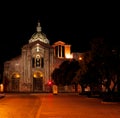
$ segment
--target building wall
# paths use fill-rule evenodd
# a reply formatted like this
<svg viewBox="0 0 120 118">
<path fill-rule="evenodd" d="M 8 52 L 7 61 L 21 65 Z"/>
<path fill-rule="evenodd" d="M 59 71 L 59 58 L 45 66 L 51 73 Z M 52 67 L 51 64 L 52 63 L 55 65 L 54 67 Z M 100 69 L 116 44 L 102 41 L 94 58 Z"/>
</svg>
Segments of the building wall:
<svg viewBox="0 0 120 118">
<path fill-rule="evenodd" d="M 39 41 L 36 41 L 36 42 L 29 44 L 23 46 L 21 51 L 21 55 L 10 60 L 5 62 L 4 65 L 4 87 L 6 92 L 46 92 L 48 91 L 47 86 L 48 81 L 51 80 L 51 75 L 53 71 L 55 68 L 59 68 L 59 65 L 64 61 L 68 59 L 68 58 L 63 57 L 61 58 L 55 57 L 54 50 L 55 50 L 54 46 L 50 46 L 49 44 L 44 44 Z M 32 64 L 32 59 L 37 56 L 35 55 L 39 55 L 44 58 L 44 67 L 33 67 Z M 34 74 L 35 76 L 35 74 L 39 73 L 39 76 L 43 76 L 41 77 L 42 81 L 42 89 L 40 88 L 39 87 L 36 82 L 39 81 L 38 82 L 40 85 L 40 81 L 37 80 L 37 78 L 35 82 Z M 73 53 L 73 57 L 78 60 L 79 58 L 79 57 L 83 56 L 82 53 Z M 18 73 L 19 77 L 17 78 L 15 77 L 14 79 L 13 75 L 16 76 L 17 76 Z M 37 52 L 37 49 L 39 46 L 39 50 Z M 38 88 L 36 87 L 34 86 L 38 86 Z M 59 43 L 58 45 L 60 45 Z M 62 45 L 63 47 L 63 44 Z M 67 52 L 68 54 L 68 51 Z"/>
<path fill-rule="evenodd" d="M 71 54 L 71 45 L 65 44 L 65 42 L 60 41 L 56 42 L 52 45 L 49 44 L 49 40 L 46 37 L 41 31 L 40 23 L 38 23 L 37 30 L 37 32 L 32 35 L 30 39 L 28 44 L 24 45 L 23 46 L 21 50 L 21 55 L 10 60 L 5 62 L 4 65 L 3 79 L 4 89 L 5 92 L 49 92 L 48 81 L 51 80 L 51 75 L 54 69 L 59 67 L 60 64 L 67 59 L 70 59 L 74 57 L 76 59 L 77 59 L 82 55 L 78 53 L 76 54 Z"/>
</svg>

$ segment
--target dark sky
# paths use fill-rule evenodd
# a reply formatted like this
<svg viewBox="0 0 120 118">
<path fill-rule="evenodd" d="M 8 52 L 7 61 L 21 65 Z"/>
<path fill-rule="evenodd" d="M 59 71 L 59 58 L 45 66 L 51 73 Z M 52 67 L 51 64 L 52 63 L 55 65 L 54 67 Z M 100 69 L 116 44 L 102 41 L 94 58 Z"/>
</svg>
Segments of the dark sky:
<svg viewBox="0 0 120 118">
<path fill-rule="evenodd" d="M 3 62 L 17 56 L 18 55 L 20 55 L 22 46 L 28 43 L 28 41 L 32 35 L 34 33 L 35 33 L 38 20 L 40 21 L 42 29 L 42 32 L 46 35 L 50 42 L 50 44 L 52 44 L 56 41 L 60 40 L 72 45 L 72 52 L 83 52 L 83 51 L 88 49 L 90 40 L 93 38 L 102 37 L 111 42 L 115 42 L 120 39 L 119 34 L 119 24 L 120 20 L 119 15 L 119 7 L 117 3 L 116 4 L 110 3 L 94 3 L 96 2 L 91 3 L 69 2 L 61 2 L 55 1 L 57 2 L 51 2 L 45 1 L 44 3 L 40 1 L 36 1 L 32 2 L 32 0 L 26 3 L 17 1 L 14 1 L 12 4 L 11 1 L 4 3 L 1 4 L 0 9 L 0 43 L 0 64 L 3 64 Z"/>
</svg>

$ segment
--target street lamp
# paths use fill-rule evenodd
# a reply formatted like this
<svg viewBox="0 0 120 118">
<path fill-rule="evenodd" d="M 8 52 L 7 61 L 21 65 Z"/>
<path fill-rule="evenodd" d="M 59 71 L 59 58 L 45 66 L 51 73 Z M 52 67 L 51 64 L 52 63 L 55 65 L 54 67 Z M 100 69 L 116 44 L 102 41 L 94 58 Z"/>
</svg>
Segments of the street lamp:
<svg viewBox="0 0 120 118">
<path fill-rule="evenodd" d="M 82 59 L 82 57 L 79 57 L 80 62 Z"/>
</svg>

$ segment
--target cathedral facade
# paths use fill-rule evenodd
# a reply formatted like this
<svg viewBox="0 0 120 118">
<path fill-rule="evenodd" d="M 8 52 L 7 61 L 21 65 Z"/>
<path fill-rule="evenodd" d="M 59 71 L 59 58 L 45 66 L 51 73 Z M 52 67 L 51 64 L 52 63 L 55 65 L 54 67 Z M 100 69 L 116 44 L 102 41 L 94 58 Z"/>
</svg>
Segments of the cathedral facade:
<svg viewBox="0 0 120 118">
<path fill-rule="evenodd" d="M 44 33 L 42 32 L 41 27 L 39 21 L 38 24 L 36 28 L 36 32 L 32 35 L 28 42 L 28 44 L 24 45 L 21 49 L 21 55 L 20 55 L 17 57 L 13 58 L 10 60 L 5 62 L 4 65 L 3 81 L 4 89 L 5 92 L 45 92 L 49 91 L 48 82 L 52 80 L 51 75 L 51 74 L 55 68 L 58 68 L 61 63 L 67 59 L 69 59 L 73 58 L 77 59 L 83 54 L 79 53 L 71 53 L 71 45 L 66 45 L 65 42 L 59 41 L 56 42 L 52 45 L 50 45 L 49 41 Z"/>
</svg>

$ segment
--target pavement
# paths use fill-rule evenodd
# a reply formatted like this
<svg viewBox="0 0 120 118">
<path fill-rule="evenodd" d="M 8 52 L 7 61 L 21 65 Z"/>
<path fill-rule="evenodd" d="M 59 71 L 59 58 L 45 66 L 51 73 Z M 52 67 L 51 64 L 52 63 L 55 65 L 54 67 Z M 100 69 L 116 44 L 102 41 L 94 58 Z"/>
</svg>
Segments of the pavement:
<svg viewBox="0 0 120 118">
<path fill-rule="evenodd" d="M 119 116 L 120 110 L 120 103 L 110 102 L 104 102 L 100 100 L 102 99 L 96 98 L 90 98 L 86 96 L 82 95 L 78 95 L 78 93 L 59 93 L 54 95 L 51 93 L 45 94 L 47 93 L 42 93 L 44 94 L 38 94 L 38 100 L 40 105 L 39 106 L 37 101 L 36 103 L 38 106 L 39 107 L 34 107 L 36 111 L 35 112 L 35 117 L 32 117 L 32 114 L 30 118 L 120 118 L 120 114 Z M 1 113 L 0 116 L 0 118 L 17 118 L 21 117 L 20 114 L 18 117 L 14 114 L 18 115 L 17 110 L 20 110 L 19 113 L 23 114 L 22 117 L 22 118 L 26 118 L 25 113 L 26 115 L 26 110 L 23 110 L 26 108 L 21 107 L 17 104 L 18 107 L 14 109 L 14 106 L 12 110 L 13 114 L 8 109 L 9 113 L 9 117 L 1 117 Z M 10 94 L 0 93 L 0 99 L 6 96 Z M 28 104 L 24 104 L 24 102 L 18 103 L 21 104 L 28 109 Z M 1 104 L 2 106 L 0 110 L 3 113 L 1 109 L 3 108 L 4 109 L 4 106 L 7 104 Z M 12 102 L 10 99 L 9 103 L 10 106 L 14 104 Z M 6 108 L 12 108 L 7 106 Z M 17 101 L 19 99 L 16 99 L 16 103 Z M 33 108 L 33 104 L 30 102 L 32 105 Z M 29 113 L 31 114 L 34 110 L 33 111 Z M 6 110 L 4 110 L 6 114 Z M 28 101 L 27 98 L 26 100 Z M 15 102 L 14 99 L 13 101 Z M 14 111 L 15 109 L 15 112 L 13 112 Z M 36 95 L 35 93 L 34 95 Z"/>
<path fill-rule="evenodd" d="M 4 93 L 0 93 L 0 99 L 5 97 L 5 94 Z"/>
<path fill-rule="evenodd" d="M 42 99 L 42 102 L 40 107 L 37 113 L 36 118 L 120 118 L 119 111 L 119 107 L 120 109 L 119 103 L 112 103 L 102 102 L 101 99 L 95 98 L 89 98 L 85 96 L 81 96 L 81 95 L 78 96 L 71 94 L 58 93 L 58 95 L 54 95 L 53 97 L 52 93 L 50 96 L 50 94 L 46 96 Z"/>
</svg>

